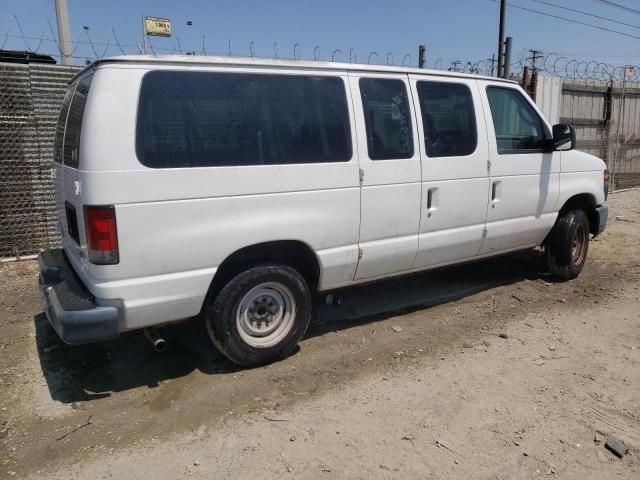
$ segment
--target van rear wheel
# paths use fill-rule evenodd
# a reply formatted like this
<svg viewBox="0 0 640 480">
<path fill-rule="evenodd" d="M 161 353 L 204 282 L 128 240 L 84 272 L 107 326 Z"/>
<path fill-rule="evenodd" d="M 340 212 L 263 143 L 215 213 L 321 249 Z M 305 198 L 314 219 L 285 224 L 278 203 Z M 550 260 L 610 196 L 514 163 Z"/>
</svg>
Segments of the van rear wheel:
<svg viewBox="0 0 640 480">
<path fill-rule="evenodd" d="M 286 357 L 292 353 L 303 336 L 309 324 L 311 309 L 311 296 L 306 281 L 295 269 L 284 265 L 272 264 L 253 267 L 239 274 L 226 284 L 207 308 L 205 320 L 209 335 L 216 348 L 233 362 L 246 367 L 260 366 Z"/>
<path fill-rule="evenodd" d="M 589 243 L 589 222 L 587 216 L 583 210 L 574 210 L 566 213 L 558 220 L 547 240 L 545 250 L 549 270 L 555 276 L 564 279 L 572 279 L 577 277 L 585 266 Z"/>
</svg>

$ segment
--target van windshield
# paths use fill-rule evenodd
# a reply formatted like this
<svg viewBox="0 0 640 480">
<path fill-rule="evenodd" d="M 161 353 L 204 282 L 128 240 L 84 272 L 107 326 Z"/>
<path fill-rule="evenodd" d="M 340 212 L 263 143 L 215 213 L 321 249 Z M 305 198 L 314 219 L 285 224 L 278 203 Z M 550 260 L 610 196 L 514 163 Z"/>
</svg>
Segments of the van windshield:
<svg viewBox="0 0 640 480">
<path fill-rule="evenodd" d="M 93 73 L 82 78 L 74 85 L 70 86 L 63 101 L 56 129 L 56 133 L 54 149 L 54 161 L 58 163 L 62 163 L 66 166 L 73 168 L 78 168 L 79 164 L 79 154 L 81 130 L 85 106 L 93 76 Z"/>
</svg>

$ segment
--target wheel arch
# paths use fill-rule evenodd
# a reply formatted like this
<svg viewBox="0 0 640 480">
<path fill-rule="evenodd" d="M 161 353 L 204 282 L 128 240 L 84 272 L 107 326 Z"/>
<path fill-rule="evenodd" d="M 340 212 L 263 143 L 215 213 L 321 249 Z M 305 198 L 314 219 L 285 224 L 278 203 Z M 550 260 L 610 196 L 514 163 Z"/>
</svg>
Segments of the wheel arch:
<svg viewBox="0 0 640 480">
<path fill-rule="evenodd" d="M 576 194 L 567 199 L 559 210 L 554 227 L 562 217 L 565 214 L 570 211 L 578 209 L 583 210 L 587 216 L 589 223 L 590 233 L 595 234 L 598 228 L 597 213 L 595 209 L 597 205 L 596 197 L 593 193 L 582 193 Z"/>
<path fill-rule="evenodd" d="M 231 278 L 247 268 L 266 263 L 280 263 L 294 268 L 305 278 L 311 291 L 315 291 L 319 285 L 320 277 L 320 262 L 317 255 L 307 243 L 299 240 L 280 240 L 259 243 L 243 247 L 230 254 L 219 266 L 212 280 L 204 307 Z"/>
</svg>

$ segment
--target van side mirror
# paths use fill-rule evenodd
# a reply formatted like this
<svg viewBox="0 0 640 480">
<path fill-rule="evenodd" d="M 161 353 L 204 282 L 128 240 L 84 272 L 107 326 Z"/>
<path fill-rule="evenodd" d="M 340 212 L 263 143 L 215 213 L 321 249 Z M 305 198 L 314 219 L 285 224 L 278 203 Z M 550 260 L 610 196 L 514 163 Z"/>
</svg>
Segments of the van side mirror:
<svg viewBox="0 0 640 480">
<path fill-rule="evenodd" d="M 564 124 L 557 124 L 552 127 L 552 133 L 553 137 L 552 142 L 551 149 L 561 151 L 571 150 L 575 148 L 576 144 L 576 133 L 575 129 L 572 125 Z"/>
</svg>

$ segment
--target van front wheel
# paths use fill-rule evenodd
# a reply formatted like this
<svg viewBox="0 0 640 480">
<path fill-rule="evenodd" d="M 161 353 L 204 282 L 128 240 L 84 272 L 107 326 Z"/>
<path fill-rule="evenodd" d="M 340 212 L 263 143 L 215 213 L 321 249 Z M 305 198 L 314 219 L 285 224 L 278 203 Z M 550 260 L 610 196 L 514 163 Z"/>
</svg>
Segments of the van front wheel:
<svg viewBox="0 0 640 480">
<path fill-rule="evenodd" d="M 307 284 L 302 276 L 293 268 L 283 265 L 272 264 L 253 267 L 235 276 L 219 293 L 207 309 L 205 320 L 209 335 L 216 348 L 233 362 L 246 367 L 253 367 L 270 363 L 286 357 L 292 353 L 303 336 L 309 324 L 311 309 L 311 296 Z"/>
<path fill-rule="evenodd" d="M 565 279 L 573 279 L 579 275 L 585 264 L 589 245 L 589 222 L 584 210 L 574 210 L 564 214 L 556 223 L 545 244 L 545 250 L 548 266 L 552 275 Z"/>
</svg>

